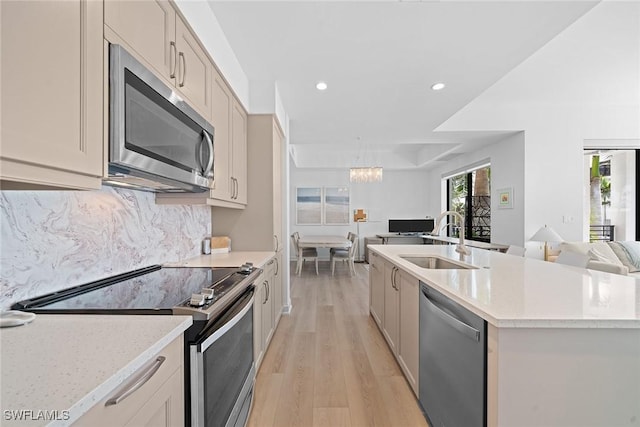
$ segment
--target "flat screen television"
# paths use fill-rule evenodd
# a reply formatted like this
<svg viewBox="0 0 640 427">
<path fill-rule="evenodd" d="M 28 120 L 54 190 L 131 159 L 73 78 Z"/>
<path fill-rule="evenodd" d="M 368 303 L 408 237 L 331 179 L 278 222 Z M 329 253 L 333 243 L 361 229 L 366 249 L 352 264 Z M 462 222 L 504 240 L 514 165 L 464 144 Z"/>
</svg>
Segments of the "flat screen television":
<svg viewBox="0 0 640 427">
<path fill-rule="evenodd" d="M 416 233 L 429 232 L 433 230 L 434 226 L 434 219 L 388 219 L 388 229 L 389 233 Z"/>
</svg>

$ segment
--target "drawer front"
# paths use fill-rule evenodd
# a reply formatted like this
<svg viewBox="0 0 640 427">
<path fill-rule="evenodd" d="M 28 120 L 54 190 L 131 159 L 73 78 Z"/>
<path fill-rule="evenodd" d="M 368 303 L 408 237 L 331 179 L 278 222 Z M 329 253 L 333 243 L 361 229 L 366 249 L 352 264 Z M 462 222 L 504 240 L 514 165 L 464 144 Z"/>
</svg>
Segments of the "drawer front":
<svg viewBox="0 0 640 427">
<path fill-rule="evenodd" d="M 157 393 L 161 390 L 170 391 L 172 395 L 168 395 L 166 400 L 172 407 L 166 409 L 172 413 L 178 411 L 182 422 L 184 421 L 184 369 L 183 360 L 184 356 L 183 337 L 180 336 L 156 355 L 148 362 L 117 387 L 102 400 L 81 417 L 74 425 L 91 427 L 110 426 L 110 427 L 127 425 L 152 399 L 159 400 Z M 153 368 L 157 366 L 159 356 L 165 358 L 155 373 L 149 377 L 147 381 L 134 391 L 116 404 L 107 404 L 107 402 L 131 389 L 136 380 L 143 376 L 150 373 Z M 179 381 L 174 380 L 177 375 Z M 165 386 L 166 383 L 173 386 Z"/>
</svg>

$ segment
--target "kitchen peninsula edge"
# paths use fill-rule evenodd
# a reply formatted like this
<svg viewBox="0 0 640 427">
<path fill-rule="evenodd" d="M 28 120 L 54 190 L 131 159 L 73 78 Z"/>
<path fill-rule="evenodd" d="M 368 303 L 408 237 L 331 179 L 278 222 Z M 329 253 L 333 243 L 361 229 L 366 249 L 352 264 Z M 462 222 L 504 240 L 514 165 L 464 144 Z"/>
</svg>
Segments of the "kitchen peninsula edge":
<svg viewBox="0 0 640 427">
<path fill-rule="evenodd" d="M 1 394 L 3 417 L 2 425 L 36 426 L 47 425 L 56 426 L 69 425 L 77 421 L 152 360 L 154 356 L 176 340 L 182 340 L 182 334 L 192 323 L 191 316 L 81 315 L 37 315 L 36 319 L 25 325 L 0 330 L 0 341 L 2 349 Z M 53 419 L 38 415 L 39 411 L 48 411 L 48 416 L 56 415 Z"/>
<path fill-rule="evenodd" d="M 462 257 L 454 251 L 455 246 L 403 245 L 370 245 L 368 249 L 414 279 L 432 287 L 487 321 L 487 426 L 535 425 L 558 426 L 637 425 L 640 416 L 640 283 L 633 278 L 583 269 L 473 248 L 470 255 Z M 437 256 L 475 268 L 442 270 L 422 268 L 402 258 L 408 256 Z"/>
</svg>

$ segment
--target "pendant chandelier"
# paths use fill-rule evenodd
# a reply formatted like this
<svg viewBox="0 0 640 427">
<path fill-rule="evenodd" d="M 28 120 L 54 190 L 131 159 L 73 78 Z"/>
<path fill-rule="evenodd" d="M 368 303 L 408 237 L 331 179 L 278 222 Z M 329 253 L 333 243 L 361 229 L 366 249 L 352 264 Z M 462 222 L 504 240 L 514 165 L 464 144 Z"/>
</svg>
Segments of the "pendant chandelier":
<svg viewBox="0 0 640 427">
<path fill-rule="evenodd" d="M 350 182 L 361 183 L 365 183 L 378 182 L 382 181 L 383 175 L 383 168 L 380 166 L 355 166 L 350 168 Z M 361 158 L 364 164 L 367 164 L 367 147 L 365 143 L 364 148 L 364 154 L 362 158 L 359 154 L 356 160 L 356 165 Z M 357 139 L 360 143 L 359 151 L 362 151 L 362 143 L 359 136 Z"/>
<path fill-rule="evenodd" d="M 382 181 L 383 174 L 382 167 L 356 167 L 350 168 L 350 182 L 363 183 L 374 182 L 378 182 Z"/>
</svg>

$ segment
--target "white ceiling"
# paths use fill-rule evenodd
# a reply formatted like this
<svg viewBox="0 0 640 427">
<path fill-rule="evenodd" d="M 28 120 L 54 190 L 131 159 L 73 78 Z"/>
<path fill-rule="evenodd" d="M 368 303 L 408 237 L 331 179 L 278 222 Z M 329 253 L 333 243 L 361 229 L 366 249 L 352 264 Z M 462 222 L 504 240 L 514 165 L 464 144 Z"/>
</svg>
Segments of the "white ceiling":
<svg viewBox="0 0 640 427">
<path fill-rule="evenodd" d="M 209 3 L 249 80 L 275 82 L 290 120 L 290 138 L 297 167 L 344 168 L 365 161 L 396 169 L 427 168 L 455 153 L 466 152 L 503 138 L 505 132 L 433 132 L 438 126 L 598 3 L 593 1 L 444 1 L 440 2 L 340 1 L 214 1 Z M 443 91 L 435 92 L 430 89 L 431 84 L 442 81 L 448 85 Z M 319 80 L 326 81 L 329 87 L 325 92 L 316 91 L 315 84 Z"/>
</svg>

